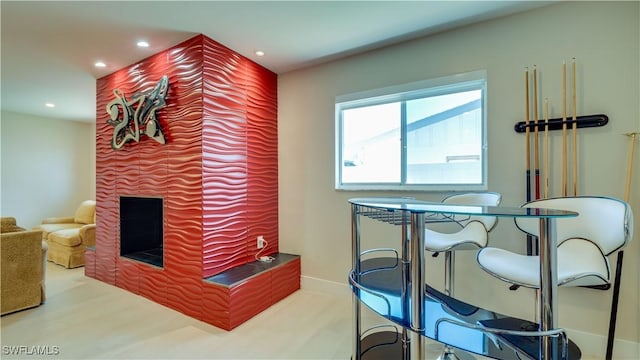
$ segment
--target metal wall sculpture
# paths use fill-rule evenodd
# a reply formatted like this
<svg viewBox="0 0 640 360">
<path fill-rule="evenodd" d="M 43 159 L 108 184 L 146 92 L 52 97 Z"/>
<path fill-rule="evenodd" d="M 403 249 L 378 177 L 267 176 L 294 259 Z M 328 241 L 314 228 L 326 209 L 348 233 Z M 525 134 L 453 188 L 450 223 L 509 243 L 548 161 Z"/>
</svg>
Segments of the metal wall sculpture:
<svg viewBox="0 0 640 360">
<path fill-rule="evenodd" d="M 166 106 L 165 99 L 168 88 L 168 76 L 164 75 L 155 87 L 149 91 L 145 92 L 138 92 L 132 95 L 132 100 L 127 100 L 124 93 L 118 89 L 114 89 L 113 92 L 116 98 L 106 105 L 106 111 L 110 117 L 106 122 L 110 125 L 114 126 L 114 130 L 111 142 L 111 147 L 117 150 L 121 149 L 127 142 L 132 141 L 140 142 L 140 134 L 144 134 L 161 144 L 165 144 L 165 138 L 161 128 L 156 117 L 156 111 Z"/>
</svg>

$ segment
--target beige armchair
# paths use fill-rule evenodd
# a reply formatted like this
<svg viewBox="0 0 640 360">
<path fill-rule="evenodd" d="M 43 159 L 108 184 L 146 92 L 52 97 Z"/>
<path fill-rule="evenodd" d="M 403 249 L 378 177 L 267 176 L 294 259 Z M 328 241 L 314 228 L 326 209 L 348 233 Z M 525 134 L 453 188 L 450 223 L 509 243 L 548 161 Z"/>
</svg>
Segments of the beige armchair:
<svg viewBox="0 0 640 360">
<path fill-rule="evenodd" d="M 42 237 L 47 243 L 49 247 L 47 259 L 50 261 L 68 268 L 74 268 L 84 265 L 84 254 L 87 246 L 95 246 L 95 201 L 91 200 L 82 202 L 76 211 L 74 216 L 45 218 L 42 224 L 33 229 L 42 231 Z"/>
<path fill-rule="evenodd" d="M 46 270 L 47 244 L 42 241 L 41 231 L 29 231 L 17 226 L 15 218 L 4 216 L 1 220 L 0 234 L 1 274 L 0 287 L 1 291 L 0 302 L 0 311 L 2 315 L 37 306 L 45 301 L 45 276 Z"/>
</svg>

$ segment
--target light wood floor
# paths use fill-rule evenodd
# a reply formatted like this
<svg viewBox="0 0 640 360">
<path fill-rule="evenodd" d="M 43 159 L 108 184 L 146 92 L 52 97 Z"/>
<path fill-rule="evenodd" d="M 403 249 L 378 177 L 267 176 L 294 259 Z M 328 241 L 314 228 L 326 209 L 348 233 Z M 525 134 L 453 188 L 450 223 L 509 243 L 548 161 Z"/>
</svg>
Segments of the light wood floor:
<svg viewBox="0 0 640 360">
<path fill-rule="evenodd" d="M 225 331 L 189 317 L 118 288 L 84 276 L 83 268 L 69 270 L 48 262 L 47 273 L 47 302 L 40 307 L 3 316 L 1 320 L 2 359 L 44 358 L 42 357 L 10 356 L 5 352 L 7 346 L 46 346 L 59 348 L 59 355 L 46 357 L 53 359 L 304 359 L 349 359 L 351 352 L 351 297 L 347 294 L 339 295 L 300 290 L 230 332 Z M 427 357 L 435 360 L 442 346 L 436 343 L 427 343 Z M 365 322 L 373 322 L 376 317 L 365 314 Z"/>
</svg>

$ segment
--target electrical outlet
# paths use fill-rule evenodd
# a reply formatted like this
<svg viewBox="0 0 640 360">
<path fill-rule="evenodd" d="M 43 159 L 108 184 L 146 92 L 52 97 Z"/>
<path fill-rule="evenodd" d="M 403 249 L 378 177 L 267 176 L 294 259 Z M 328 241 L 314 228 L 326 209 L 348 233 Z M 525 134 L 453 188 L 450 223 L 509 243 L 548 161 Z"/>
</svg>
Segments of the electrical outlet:
<svg viewBox="0 0 640 360">
<path fill-rule="evenodd" d="M 262 249 L 266 245 L 266 241 L 262 235 L 257 237 L 257 249 Z"/>
</svg>

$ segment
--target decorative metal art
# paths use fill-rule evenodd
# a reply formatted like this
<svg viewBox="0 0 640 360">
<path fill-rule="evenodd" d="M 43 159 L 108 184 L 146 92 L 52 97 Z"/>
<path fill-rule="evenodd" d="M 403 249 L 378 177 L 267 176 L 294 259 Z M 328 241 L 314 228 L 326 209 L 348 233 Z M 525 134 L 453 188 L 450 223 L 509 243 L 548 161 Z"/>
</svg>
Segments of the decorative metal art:
<svg viewBox="0 0 640 360">
<path fill-rule="evenodd" d="M 106 105 L 106 111 L 110 117 L 106 122 L 114 127 L 113 136 L 111 142 L 112 149 L 120 150 L 128 141 L 140 142 L 140 135 L 144 134 L 161 144 L 165 144 L 165 138 L 159 123 L 156 117 L 156 111 L 166 106 L 165 98 L 168 88 L 168 76 L 164 75 L 155 87 L 149 91 L 145 92 L 138 92 L 132 95 L 132 100 L 127 100 L 124 93 L 118 89 L 112 90 L 116 98 Z"/>
</svg>

